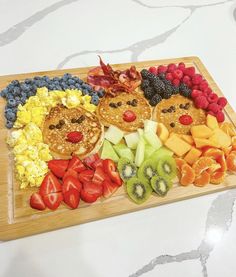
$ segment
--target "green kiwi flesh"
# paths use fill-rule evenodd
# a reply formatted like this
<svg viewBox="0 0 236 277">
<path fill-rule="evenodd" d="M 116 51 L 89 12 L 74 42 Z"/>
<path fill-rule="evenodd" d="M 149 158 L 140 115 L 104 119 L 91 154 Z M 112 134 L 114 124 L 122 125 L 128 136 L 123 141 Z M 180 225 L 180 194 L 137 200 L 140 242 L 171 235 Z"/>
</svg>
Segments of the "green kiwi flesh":
<svg viewBox="0 0 236 277">
<path fill-rule="evenodd" d="M 139 179 L 135 177 L 134 177 L 130 179 L 129 179 L 126 185 L 127 192 L 129 197 L 137 204 L 141 204 L 145 202 L 150 196 L 152 192 L 152 189 L 148 181 L 144 179 Z"/>
<path fill-rule="evenodd" d="M 160 176 L 154 176 L 151 180 L 151 186 L 156 193 L 160 196 L 162 196 L 162 197 L 166 195 L 170 188 L 171 186 L 172 188 L 172 184 L 171 179 Z"/>
<path fill-rule="evenodd" d="M 160 158 L 157 164 L 157 174 L 162 177 L 171 179 L 175 178 L 176 174 L 176 163 L 173 157 L 169 156 L 164 156 Z"/>
<path fill-rule="evenodd" d="M 123 181 L 126 181 L 135 176 L 136 176 L 137 172 L 137 168 L 135 164 L 128 159 L 126 158 L 120 158 L 118 162 L 118 170 L 121 177 Z"/>
<path fill-rule="evenodd" d="M 156 165 L 156 163 L 149 159 L 145 161 L 144 161 L 140 167 L 138 171 L 138 177 L 140 178 L 144 178 L 148 180 L 148 181 L 154 176 L 157 174 Z"/>
</svg>

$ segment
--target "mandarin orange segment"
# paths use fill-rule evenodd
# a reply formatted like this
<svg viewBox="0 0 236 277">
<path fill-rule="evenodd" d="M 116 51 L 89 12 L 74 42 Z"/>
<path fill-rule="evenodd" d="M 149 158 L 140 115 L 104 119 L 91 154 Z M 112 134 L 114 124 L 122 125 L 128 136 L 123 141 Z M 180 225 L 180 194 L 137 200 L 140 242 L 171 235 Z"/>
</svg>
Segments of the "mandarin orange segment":
<svg viewBox="0 0 236 277">
<path fill-rule="evenodd" d="M 228 122 L 224 122 L 220 125 L 220 129 L 222 130 L 227 134 L 231 136 L 236 136 L 236 131 L 232 123 Z"/>
<path fill-rule="evenodd" d="M 193 183 L 195 179 L 195 173 L 191 166 L 186 163 L 187 164 L 182 165 L 181 170 L 181 175 L 180 184 L 184 186 L 187 186 Z"/>
<path fill-rule="evenodd" d="M 214 164 L 215 164 L 215 162 L 212 158 L 208 157 L 201 157 L 193 164 L 193 168 L 195 172 L 196 176 L 200 175 L 200 174 L 208 169 Z"/>
<path fill-rule="evenodd" d="M 232 150 L 232 144 L 231 146 L 224 148 L 222 148 L 222 152 L 223 151 L 225 156 L 227 157 L 230 153 Z"/>
<path fill-rule="evenodd" d="M 226 172 L 224 171 L 217 171 L 213 173 L 210 178 L 210 183 L 215 184 L 219 184 L 223 182 L 225 178 L 226 174 Z"/>
<path fill-rule="evenodd" d="M 182 166 L 187 163 L 186 162 L 184 159 L 180 158 L 175 158 L 176 166 L 179 172 L 180 171 L 181 171 Z"/>
<path fill-rule="evenodd" d="M 231 154 L 230 153 L 226 159 L 227 165 L 229 171 L 236 171 L 236 154 L 232 153 Z"/>
<path fill-rule="evenodd" d="M 226 171 L 227 169 L 227 165 L 225 159 L 224 152 L 222 150 L 218 149 L 211 148 L 211 149 L 206 150 L 204 154 L 205 157 L 209 157 L 213 159 L 218 163 L 219 163 L 221 167 L 221 171 Z"/>
<path fill-rule="evenodd" d="M 232 149 L 235 150 L 236 150 L 236 136 L 232 137 Z"/>
<path fill-rule="evenodd" d="M 203 172 L 198 176 L 195 178 L 194 185 L 200 187 L 202 187 L 208 184 L 209 184 L 210 180 L 210 174 L 205 171 Z"/>
</svg>

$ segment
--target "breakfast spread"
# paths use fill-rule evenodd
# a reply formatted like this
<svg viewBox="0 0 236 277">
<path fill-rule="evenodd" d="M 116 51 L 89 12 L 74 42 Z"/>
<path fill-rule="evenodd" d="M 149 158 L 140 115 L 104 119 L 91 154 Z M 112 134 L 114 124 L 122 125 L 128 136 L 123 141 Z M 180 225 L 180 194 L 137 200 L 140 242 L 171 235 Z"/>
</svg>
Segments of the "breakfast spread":
<svg viewBox="0 0 236 277">
<path fill-rule="evenodd" d="M 207 80 L 192 66 L 188 66 L 184 63 L 154 66 L 138 71 L 134 65 L 127 69 L 115 70 L 100 59 L 100 66 L 88 70 L 87 83 L 78 77 L 67 73 L 60 77 L 37 76 L 23 81 L 14 80 L 1 91 L 1 96 L 6 99 L 5 115 L 7 128 L 11 130 L 6 143 L 11 147 L 14 158 L 15 177 L 19 188 L 23 190 L 27 187 L 35 187 L 29 201 L 30 207 L 41 211 L 48 209 L 55 210 L 63 205 L 71 209 L 77 209 L 82 201 L 88 203 L 103 201 L 124 186 L 126 194 L 133 203 L 142 204 L 152 196 L 164 198 L 174 186 L 188 186 L 203 187 L 210 184 L 215 185 L 223 183 L 228 174 L 236 174 L 236 132 L 233 124 L 227 121 L 224 111 L 227 101 L 224 97 L 218 96 L 211 88 Z"/>
</svg>

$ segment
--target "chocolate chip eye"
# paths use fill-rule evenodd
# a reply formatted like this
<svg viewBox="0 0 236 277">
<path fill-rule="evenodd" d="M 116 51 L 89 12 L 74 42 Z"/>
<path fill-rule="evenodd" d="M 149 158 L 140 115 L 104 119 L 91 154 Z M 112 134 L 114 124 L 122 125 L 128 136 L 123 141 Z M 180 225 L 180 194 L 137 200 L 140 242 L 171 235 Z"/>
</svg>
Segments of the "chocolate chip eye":
<svg viewBox="0 0 236 277">
<path fill-rule="evenodd" d="M 71 123 L 76 123 L 77 121 L 77 119 L 76 118 L 72 118 L 71 121 Z"/>
<path fill-rule="evenodd" d="M 126 103 L 127 105 L 131 105 L 131 101 L 127 101 Z"/>
<path fill-rule="evenodd" d="M 122 102 L 118 102 L 117 105 L 118 107 L 122 105 Z"/>
<path fill-rule="evenodd" d="M 55 125 L 49 125 L 49 129 L 51 130 L 55 129 Z"/>
<path fill-rule="evenodd" d="M 170 123 L 170 125 L 173 129 L 175 127 L 175 123 L 171 122 L 173 123 Z"/>
<path fill-rule="evenodd" d="M 61 129 L 62 126 L 59 124 L 58 123 L 55 127 L 58 129 Z"/>
<path fill-rule="evenodd" d="M 62 125 L 66 124 L 65 123 L 65 121 L 63 120 L 59 120 L 59 124 Z"/>
</svg>

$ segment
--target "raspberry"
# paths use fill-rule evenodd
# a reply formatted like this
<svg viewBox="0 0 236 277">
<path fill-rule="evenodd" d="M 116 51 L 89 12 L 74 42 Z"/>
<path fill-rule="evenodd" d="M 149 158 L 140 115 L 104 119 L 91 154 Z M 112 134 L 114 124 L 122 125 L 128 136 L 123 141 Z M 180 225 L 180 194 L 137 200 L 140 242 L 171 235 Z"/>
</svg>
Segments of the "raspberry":
<svg viewBox="0 0 236 277">
<path fill-rule="evenodd" d="M 67 135 L 67 141 L 71 142 L 72 143 L 76 143 L 80 142 L 83 138 L 83 134 L 82 133 L 77 131 L 72 131 L 74 132 L 69 132 Z"/>
<path fill-rule="evenodd" d="M 193 84 L 192 89 L 199 90 L 199 86 L 198 85 L 194 85 Z"/>
<path fill-rule="evenodd" d="M 197 108 L 199 108 L 206 109 L 208 106 L 209 102 L 208 102 L 206 97 L 202 96 L 199 96 L 195 98 L 194 103 Z"/>
<path fill-rule="evenodd" d="M 211 103 L 217 103 L 218 99 L 218 96 L 214 93 L 212 93 L 208 95 L 207 98 L 208 102 Z"/>
<path fill-rule="evenodd" d="M 183 76 L 183 72 L 181 70 L 177 69 L 175 71 L 174 69 L 173 75 L 174 79 L 178 79 L 181 80 Z"/>
<path fill-rule="evenodd" d="M 182 81 L 183 83 L 187 84 L 187 82 L 191 81 L 190 77 L 186 75 L 187 76 L 184 76 Z"/>
<path fill-rule="evenodd" d="M 193 67 L 187 67 L 186 69 L 185 67 L 184 74 L 185 75 L 190 76 L 191 77 L 195 75 L 195 68 Z"/>
<path fill-rule="evenodd" d="M 173 77 L 172 73 L 167 73 L 166 75 L 166 79 L 170 81 L 174 80 L 173 79 Z"/>
<path fill-rule="evenodd" d="M 192 88 L 192 84 L 191 81 L 189 81 L 185 83 L 189 88 Z"/>
<path fill-rule="evenodd" d="M 217 116 L 216 115 L 213 111 L 208 111 L 207 114 L 209 114 L 213 116 Z"/>
<path fill-rule="evenodd" d="M 155 67 L 150 67 L 149 69 L 149 73 L 150 72 L 155 75 L 157 75 L 157 68 Z"/>
<path fill-rule="evenodd" d="M 191 95 L 192 98 L 195 98 L 202 95 L 202 92 L 199 90 L 192 90 Z"/>
<path fill-rule="evenodd" d="M 209 87 L 205 89 L 204 88 L 203 92 L 208 94 L 212 93 L 212 89 Z"/>
<path fill-rule="evenodd" d="M 172 63 L 168 65 L 168 70 L 166 71 L 170 73 L 174 72 L 175 69 L 177 69 L 177 66 L 174 64 Z"/>
<path fill-rule="evenodd" d="M 208 88 L 208 82 L 206 80 L 202 80 L 200 84 L 199 83 L 199 88 L 202 92 L 203 91 Z"/>
<path fill-rule="evenodd" d="M 178 79 L 174 79 L 172 82 L 173 85 L 177 87 L 178 85 L 179 87 L 180 81 L 179 79 Z"/>
<path fill-rule="evenodd" d="M 179 117 L 179 122 L 183 125 L 190 125 L 193 121 L 192 117 L 189 115 L 183 115 Z"/>
<path fill-rule="evenodd" d="M 219 110 L 220 112 L 221 108 L 218 104 L 214 103 L 210 103 L 208 106 L 208 110 L 214 112 L 216 114 Z"/>
<path fill-rule="evenodd" d="M 198 74 L 195 74 L 192 78 L 192 82 L 195 86 L 196 85 L 200 84 L 202 80 L 203 80 L 202 75 Z"/>
<path fill-rule="evenodd" d="M 177 68 L 182 71 L 184 71 L 185 67 L 185 63 L 181 62 L 179 63 Z"/>
<path fill-rule="evenodd" d="M 126 110 L 123 114 L 123 120 L 127 122 L 133 122 L 136 118 L 136 114 L 131 110 Z"/>
<path fill-rule="evenodd" d="M 216 115 L 217 120 L 219 123 L 224 122 L 225 118 L 225 116 L 223 112 L 221 111 L 219 111 Z"/>
<path fill-rule="evenodd" d="M 227 105 L 227 99 L 224 97 L 219 97 L 217 103 L 219 105 L 223 108 Z"/>
<path fill-rule="evenodd" d="M 159 75 L 161 73 L 166 73 L 167 71 L 167 66 L 161 65 L 158 67 L 158 71 Z"/>
</svg>

